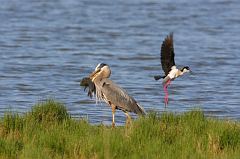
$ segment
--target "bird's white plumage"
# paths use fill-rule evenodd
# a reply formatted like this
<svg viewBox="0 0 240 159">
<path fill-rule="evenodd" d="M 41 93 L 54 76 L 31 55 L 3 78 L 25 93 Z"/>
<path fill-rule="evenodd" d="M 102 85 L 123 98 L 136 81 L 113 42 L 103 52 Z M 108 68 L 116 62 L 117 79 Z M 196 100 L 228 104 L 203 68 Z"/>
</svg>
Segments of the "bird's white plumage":
<svg viewBox="0 0 240 159">
<path fill-rule="evenodd" d="M 175 67 L 177 66 L 173 66 L 171 70 L 168 75 L 170 79 L 172 79 L 176 78 L 176 76 L 179 70 Z"/>
<path fill-rule="evenodd" d="M 176 67 L 175 65 L 171 67 L 171 70 L 176 69 L 178 68 Z"/>
<path fill-rule="evenodd" d="M 101 63 L 100 63 L 96 66 L 95 71 L 100 67 Z"/>
</svg>

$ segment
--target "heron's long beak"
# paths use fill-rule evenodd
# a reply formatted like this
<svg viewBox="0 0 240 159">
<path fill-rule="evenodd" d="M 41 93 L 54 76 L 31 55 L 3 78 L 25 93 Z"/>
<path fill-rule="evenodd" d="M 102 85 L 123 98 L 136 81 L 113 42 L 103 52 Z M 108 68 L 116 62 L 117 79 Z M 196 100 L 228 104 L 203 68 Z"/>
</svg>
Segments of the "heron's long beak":
<svg viewBox="0 0 240 159">
<path fill-rule="evenodd" d="M 91 80 L 94 79 L 94 78 L 98 72 L 100 72 L 101 69 L 98 69 L 96 70 L 89 75 L 89 77 Z"/>
</svg>

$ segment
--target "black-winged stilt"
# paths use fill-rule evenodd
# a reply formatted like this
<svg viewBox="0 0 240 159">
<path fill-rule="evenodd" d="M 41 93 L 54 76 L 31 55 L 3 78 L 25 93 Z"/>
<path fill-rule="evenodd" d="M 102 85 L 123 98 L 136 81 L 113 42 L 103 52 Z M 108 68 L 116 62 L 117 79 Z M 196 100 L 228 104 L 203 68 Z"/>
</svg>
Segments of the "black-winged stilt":
<svg viewBox="0 0 240 159">
<path fill-rule="evenodd" d="M 167 106 L 168 102 L 168 93 L 167 88 L 169 84 L 170 86 L 171 81 L 187 72 L 190 72 L 190 68 L 187 66 L 184 67 L 180 69 L 177 68 L 175 64 L 174 58 L 175 54 L 174 55 L 173 38 L 173 33 L 170 33 L 165 39 L 162 44 L 161 47 L 160 59 L 163 71 L 164 71 L 165 75 L 163 76 L 157 75 L 159 76 L 154 76 L 155 80 L 159 80 L 159 79 L 163 78 L 163 86 L 165 94 L 165 98 L 164 99 L 165 103 L 165 107 Z"/>
</svg>

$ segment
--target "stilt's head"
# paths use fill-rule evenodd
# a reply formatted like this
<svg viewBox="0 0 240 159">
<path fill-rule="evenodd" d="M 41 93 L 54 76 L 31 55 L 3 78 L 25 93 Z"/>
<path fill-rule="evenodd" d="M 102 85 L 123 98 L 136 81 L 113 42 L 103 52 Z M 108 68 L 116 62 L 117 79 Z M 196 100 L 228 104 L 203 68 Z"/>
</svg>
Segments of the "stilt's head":
<svg viewBox="0 0 240 159">
<path fill-rule="evenodd" d="M 191 71 L 189 67 L 188 66 L 184 66 L 186 67 L 181 68 L 181 72 L 184 73 L 190 72 Z"/>
</svg>

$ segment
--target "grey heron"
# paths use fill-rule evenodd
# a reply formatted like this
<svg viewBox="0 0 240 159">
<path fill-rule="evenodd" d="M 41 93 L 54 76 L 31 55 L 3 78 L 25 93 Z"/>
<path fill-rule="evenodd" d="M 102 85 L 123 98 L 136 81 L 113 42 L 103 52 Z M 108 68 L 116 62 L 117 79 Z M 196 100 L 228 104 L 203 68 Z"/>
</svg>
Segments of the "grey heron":
<svg viewBox="0 0 240 159">
<path fill-rule="evenodd" d="M 91 89 L 90 87 L 89 90 L 88 94 L 92 94 L 94 91 L 96 94 L 96 100 L 100 100 L 104 101 L 111 107 L 112 111 L 112 127 L 116 126 L 115 125 L 115 113 L 116 109 L 122 110 L 125 113 L 126 117 L 126 122 L 127 122 L 132 119 L 128 112 L 132 112 L 139 115 L 145 115 L 145 111 L 143 107 L 139 105 L 133 97 L 128 94 L 126 90 L 125 90 L 109 79 L 111 72 L 110 68 L 107 64 L 101 63 L 100 63 L 90 75 L 81 82 L 82 86 L 87 86 L 91 85 Z"/>
<path fill-rule="evenodd" d="M 167 106 L 168 102 L 168 93 L 167 88 L 174 79 L 180 76 L 187 72 L 190 72 L 190 68 L 188 66 L 182 67 L 184 68 L 179 69 L 176 67 L 174 58 L 175 54 L 174 55 L 173 38 L 173 33 L 170 33 L 165 39 L 162 44 L 161 48 L 160 59 L 162 67 L 163 70 L 165 74 L 164 76 L 158 75 L 159 76 L 154 76 L 155 80 L 159 80 L 159 79 L 163 78 L 163 84 L 165 95 L 164 102 L 165 100 L 165 107 Z"/>
</svg>

